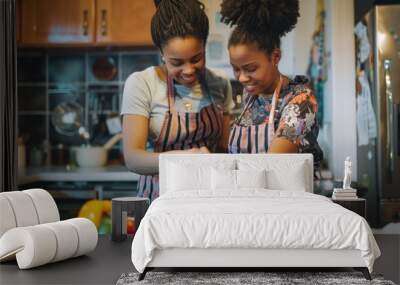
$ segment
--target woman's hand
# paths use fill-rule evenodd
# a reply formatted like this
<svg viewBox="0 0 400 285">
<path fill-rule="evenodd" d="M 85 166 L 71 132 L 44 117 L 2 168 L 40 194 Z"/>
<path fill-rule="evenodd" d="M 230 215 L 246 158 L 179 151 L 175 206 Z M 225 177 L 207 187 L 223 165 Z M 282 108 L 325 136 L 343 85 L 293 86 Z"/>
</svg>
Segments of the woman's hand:
<svg viewBox="0 0 400 285">
<path fill-rule="evenodd" d="M 221 138 L 218 145 L 217 152 L 224 153 L 226 153 L 228 150 L 228 144 L 230 132 L 231 122 L 231 115 L 227 114 L 224 114 L 223 118 L 222 133 Z"/>
<path fill-rule="evenodd" d="M 124 115 L 123 120 L 123 147 L 126 166 L 132 171 L 139 174 L 145 175 L 158 174 L 158 159 L 160 153 L 152 152 L 148 152 L 146 149 L 146 145 L 148 138 L 149 119 L 140 115 Z M 186 153 L 201 154 L 210 153 L 207 147 L 205 146 L 199 148 L 195 147 L 187 150 L 176 150 L 168 151 L 168 153 Z"/>
<path fill-rule="evenodd" d="M 204 153 L 205 154 L 210 153 L 209 149 L 205 146 L 204 146 L 200 148 L 200 153 Z"/>
<path fill-rule="evenodd" d="M 268 148 L 268 153 L 298 153 L 298 147 L 290 141 L 287 139 L 283 137 L 277 137 L 272 140 L 271 144 Z"/>
<path fill-rule="evenodd" d="M 194 154 L 205 154 L 210 153 L 210 152 L 206 146 L 203 146 L 199 148 L 195 147 L 187 150 L 187 152 Z"/>
</svg>

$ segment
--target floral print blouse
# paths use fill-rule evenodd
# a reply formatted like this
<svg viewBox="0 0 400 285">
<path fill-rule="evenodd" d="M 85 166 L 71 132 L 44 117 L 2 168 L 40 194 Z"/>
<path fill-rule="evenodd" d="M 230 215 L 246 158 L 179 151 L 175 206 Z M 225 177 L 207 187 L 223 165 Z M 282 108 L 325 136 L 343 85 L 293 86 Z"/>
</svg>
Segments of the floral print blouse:
<svg viewBox="0 0 400 285">
<path fill-rule="evenodd" d="M 276 109 L 274 121 L 276 137 L 282 137 L 287 139 L 297 146 L 300 153 L 312 153 L 314 157 L 314 165 L 315 171 L 319 169 L 323 154 L 321 149 L 317 141 L 319 130 L 318 122 L 316 117 L 317 111 L 317 101 L 312 91 L 308 85 L 308 79 L 303 76 L 297 76 L 293 79 L 289 79 L 289 83 L 287 87 L 282 87 Z M 268 123 L 272 100 L 272 93 L 271 96 L 258 96 L 250 108 L 245 111 L 239 123 L 243 126 L 257 125 L 265 122 Z M 251 96 L 245 96 L 242 105 L 242 109 L 251 97 Z"/>
</svg>

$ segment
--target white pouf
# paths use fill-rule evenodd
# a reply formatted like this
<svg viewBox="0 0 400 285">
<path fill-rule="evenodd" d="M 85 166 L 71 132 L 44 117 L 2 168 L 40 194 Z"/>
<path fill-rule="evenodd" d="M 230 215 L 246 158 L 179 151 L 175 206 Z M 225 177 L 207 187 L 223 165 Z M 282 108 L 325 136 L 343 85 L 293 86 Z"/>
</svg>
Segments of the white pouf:
<svg viewBox="0 0 400 285">
<path fill-rule="evenodd" d="M 74 218 L 74 219 L 26 227 L 18 227 L 7 231 L 0 239 L 0 261 L 4 261 L 12 259 L 16 257 L 18 265 L 20 269 L 26 269 L 39 266 L 45 264 L 83 255 L 95 249 L 98 239 L 97 230 L 93 222 L 84 218 Z"/>
<path fill-rule="evenodd" d="M 42 189 L 28 189 L 30 190 L 5 192 L 0 193 L 0 262 L 16 259 L 20 269 L 27 269 L 43 265 L 51 262 L 55 262 L 82 255 L 94 250 L 97 245 L 98 239 L 98 234 L 97 229 L 94 223 L 88 219 L 84 218 L 75 218 L 63 221 L 59 221 L 60 218 L 57 206 L 51 195 L 46 191 Z"/>
<path fill-rule="evenodd" d="M 0 237 L 7 231 L 17 226 L 16 223 L 15 217 L 11 206 L 9 200 L 4 197 L 0 195 Z"/>
<path fill-rule="evenodd" d="M 38 216 L 34 205 L 32 200 L 29 195 L 21 191 L 14 191 L 10 192 L 2 192 L 0 195 L 6 198 L 9 202 L 13 211 L 17 227 L 31 226 L 39 223 Z"/>
<path fill-rule="evenodd" d="M 21 192 L 28 194 L 32 200 L 35 206 L 39 221 L 39 224 L 49 223 L 59 221 L 60 218 L 57 206 L 53 198 L 50 193 L 42 189 L 28 189 Z"/>
<path fill-rule="evenodd" d="M 26 269 L 42 265 L 51 262 L 51 261 L 55 255 L 57 248 L 57 242 L 54 234 L 50 229 L 37 224 L 36 226 L 14 228 L 6 232 L 0 239 L 0 261 L 13 259 L 14 255 L 15 256 L 20 269 Z"/>
</svg>

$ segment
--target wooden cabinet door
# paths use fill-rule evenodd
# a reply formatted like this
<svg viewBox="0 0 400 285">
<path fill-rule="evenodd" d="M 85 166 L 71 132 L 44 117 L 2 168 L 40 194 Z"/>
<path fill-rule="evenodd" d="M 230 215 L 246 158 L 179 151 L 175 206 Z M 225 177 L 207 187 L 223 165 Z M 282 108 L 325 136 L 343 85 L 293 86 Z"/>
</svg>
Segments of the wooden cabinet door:
<svg viewBox="0 0 400 285">
<path fill-rule="evenodd" d="M 22 30 L 22 44 L 42 44 L 46 45 L 61 44 L 91 43 L 95 39 L 94 35 L 95 13 L 95 0 L 21 0 Z"/>
<path fill-rule="evenodd" d="M 103 44 L 124 45 L 151 46 L 153 45 L 151 37 L 150 27 L 151 19 L 156 9 L 153 0 L 96 0 L 96 42 L 101 45 Z"/>
</svg>

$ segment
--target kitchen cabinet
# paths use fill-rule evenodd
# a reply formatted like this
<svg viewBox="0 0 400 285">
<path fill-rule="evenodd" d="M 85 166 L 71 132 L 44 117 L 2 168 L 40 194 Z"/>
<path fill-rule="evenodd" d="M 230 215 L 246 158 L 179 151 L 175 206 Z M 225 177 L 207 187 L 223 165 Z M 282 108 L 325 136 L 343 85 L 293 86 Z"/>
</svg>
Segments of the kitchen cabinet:
<svg viewBox="0 0 400 285">
<path fill-rule="evenodd" d="M 156 10 L 153 0 L 96 0 L 96 18 L 97 22 L 96 29 L 96 43 L 100 44 L 130 45 L 147 46 L 152 44 L 150 28 L 151 19 Z"/>
<path fill-rule="evenodd" d="M 90 43 L 94 42 L 95 38 L 95 0 L 23 0 L 21 3 L 21 23 L 22 43 L 38 45 Z"/>
<path fill-rule="evenodd" d="M 155 7 L 152 0 L 24 0 L 19 2 L 21 15 L 20 19 L 21 33 L 21 44 L 24 46 L 98 46 L 111 45 L 148 46 L 152 45 L 150 29 L 151 18 L 155 11 Z"/>
</svg>

